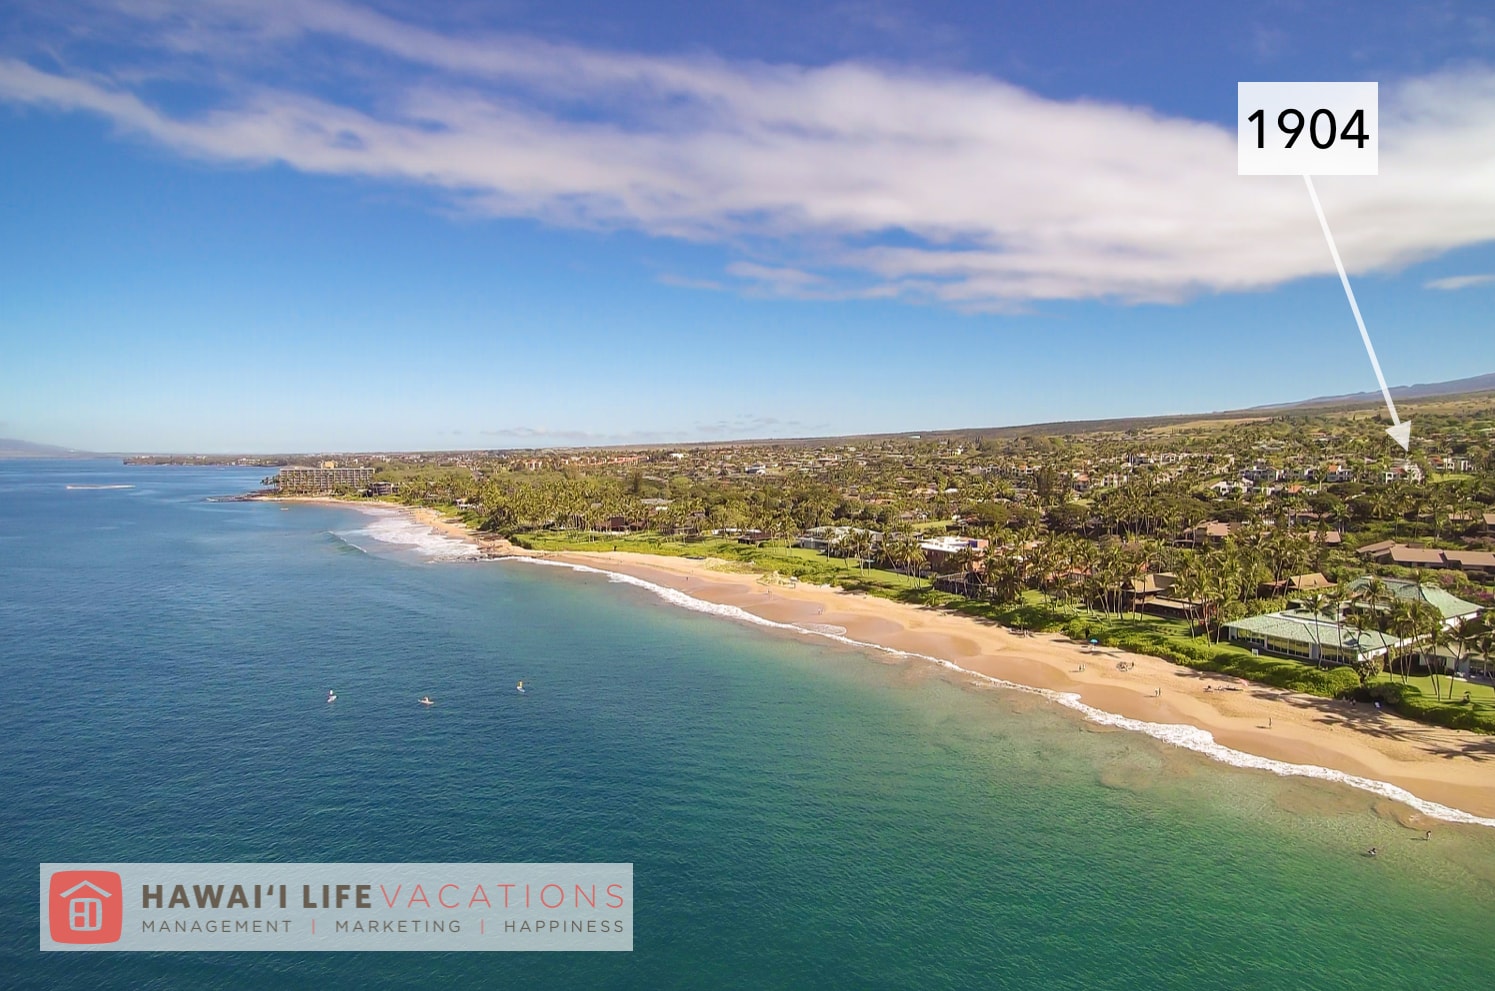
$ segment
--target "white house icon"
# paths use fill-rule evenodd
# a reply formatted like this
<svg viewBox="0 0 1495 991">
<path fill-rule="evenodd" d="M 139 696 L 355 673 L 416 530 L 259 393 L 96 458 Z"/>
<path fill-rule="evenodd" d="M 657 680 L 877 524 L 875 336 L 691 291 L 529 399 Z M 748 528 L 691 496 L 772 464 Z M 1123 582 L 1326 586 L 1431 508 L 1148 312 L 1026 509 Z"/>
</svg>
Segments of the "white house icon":
<svg viewBox="0 0 1495 991">
<path fill-rule="evenodd" d="M 86 887 L 94 893 L 107 899 L 113 895 L 86 880 L 61 893 L 60 897 L 68 901 L 69 930 L 83 932 L 99 931 L 103 926 L 103 903 L 101 898 L 75 894 Z"/>
</svg>

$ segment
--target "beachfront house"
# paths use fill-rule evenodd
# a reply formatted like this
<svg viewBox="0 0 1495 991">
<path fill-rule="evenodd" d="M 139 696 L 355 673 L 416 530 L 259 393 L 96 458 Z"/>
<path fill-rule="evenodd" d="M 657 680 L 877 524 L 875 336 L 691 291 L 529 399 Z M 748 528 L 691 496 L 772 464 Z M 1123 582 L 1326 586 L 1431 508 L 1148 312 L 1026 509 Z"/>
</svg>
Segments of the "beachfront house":
<svg viewBox="0 0 1495 991">
<path fill-rule="evenodd" d="M 829 554 L 838 549 L 854 534 L 866 536 L 869 548 L 880 545 L 883 533 L 868 529 L 845 526 L 821 526 L 811 528 L 803 532 L 797 541 L 797 546 Z"/>
<path fill-rule="evenodd" d="M 1124 606 L 1127 610 L 1140 613 L 1144 612 L 1180 619 L 1202 615 L 1203 603 L 1179 596 L 1178 576 L 1169 572 L 1150 573 L 1130 580 L 1123 585 L 1122 591 Z"/>
<path fill-rule="evenodd" d="M 1226 624 L 1225 630 L 1229 640 L 1258 652 L 1279 655 L 1317 663 L 1344 664 L 1384 655 L 1399 643 L 1395 637 L 1372 630 L 1364 630 L 1336 621 L 1330 616 L 1294 609 L 1245 618 Z"/>
<path fill-rule="evenodd" d="M 1382 624 L 1367 621 L 1376 612 L 1387 611 L 1398 600 L 1421 601 L 1438 612 L 1446 628 L 1453 629 L 1476 617 L 1480 608 L 1435 586 L 1393 578 L 1380 579 L 1381 594 L 1371 598 L 1372 578 L 1356 579 L 1347 586 L 1352 602 L 1340 608 L 1339 616 L 1297 608 L 1237 620 L 1224 626 L 1228 639 L 1257 651 L 1310 661 L 1337 664 L 1383 656 L 1390 650 L 1410 647 L 1427 638 L 1423 633 L 1398 640 L 1395 635 L 1364 628 Z"/>
<path fill-rule="evenodd" d="M 974 559 L 971 564 L 979 571 L 979 559 L 985 556 L 988 546 L 987 539 L 950 535 L 943 535 L 922 541 L 919 546 L 924 555 L 930 569 L 935 572 L 943 572 L 947 570 L 950 563 L 957 555 L 968 552 L 968 556 Z"/>
<path fill-rule="evenodd" d="M 1232 524 L 1214 520 L 1204 522 L 1186 529 L 1180 538 L 1179 543 L 1191 546 L 1200 546 L 1208 544 L 1215 545 L 1223 544 L 1230 535 L 1233 528 Z"/>
<path fill-rule="evenodd" d="M 1262 583 L 1259 588 L 1259 593 L 1264 596 L 1307 594 L 1324 591 L 1333 587 L 1336 584 L 1320 573 L 1315 572 L 1306 574 L 1291 576 L 1282 580 Z"/>
</svg>

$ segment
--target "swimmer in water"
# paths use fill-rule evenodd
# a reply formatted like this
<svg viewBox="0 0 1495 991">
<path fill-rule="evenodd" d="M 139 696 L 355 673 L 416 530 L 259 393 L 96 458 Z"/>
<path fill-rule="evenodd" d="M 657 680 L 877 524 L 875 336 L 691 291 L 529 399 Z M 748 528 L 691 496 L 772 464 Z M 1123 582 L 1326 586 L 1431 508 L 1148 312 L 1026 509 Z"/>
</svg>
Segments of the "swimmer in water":
<svg viewBox="0 0 1495 991">
<path fill-rule="evenodd" d="M 430 706 L 434 704 L 434 701 L 428 696 L 424 696 L 418 700 L 420 705 L 421 704 L 425 706 Z"/>
</svg>

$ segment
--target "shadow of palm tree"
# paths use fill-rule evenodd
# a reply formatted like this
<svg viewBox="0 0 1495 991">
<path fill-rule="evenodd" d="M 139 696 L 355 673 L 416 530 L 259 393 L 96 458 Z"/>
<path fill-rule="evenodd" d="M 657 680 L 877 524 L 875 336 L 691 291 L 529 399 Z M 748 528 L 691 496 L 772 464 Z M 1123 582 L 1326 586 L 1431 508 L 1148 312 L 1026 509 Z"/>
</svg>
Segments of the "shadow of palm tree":
<svg viewBox="0 0 1495 991">
<path fill-rule="evenodd" d="M 1446 757 L 1464 757 L 1474 760 L 1495 759 L 1495 736 L 1474 735 L 1452 747 L 1445 738 L 1451 729 L 1421 723 L 1399 716 L 1387 709 L 1377 709 L 1373 704 L 1256 689 L 1251 694 L 1255 697 L 1269 699 L 1317 714 L 1314 720 L 1323 725 L 1352 730 L 1383 739 L 1400 741 L 1414 745 L 1424 753 Z"/>
</svg>

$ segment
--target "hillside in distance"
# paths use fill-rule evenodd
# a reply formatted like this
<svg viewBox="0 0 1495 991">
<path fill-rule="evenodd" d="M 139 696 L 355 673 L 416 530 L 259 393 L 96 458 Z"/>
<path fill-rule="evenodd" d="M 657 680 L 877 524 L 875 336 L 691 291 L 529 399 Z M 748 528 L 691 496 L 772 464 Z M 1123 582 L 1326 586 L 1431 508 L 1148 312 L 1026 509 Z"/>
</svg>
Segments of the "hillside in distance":
<svg viewBox="0 0 1495 991">
<path fill-rule="evenodd" d="M 1011 438 L 1135 432 L 1193 424 L 1259 420 L 1301 414 L 1366 411 L 1385 417 L 1384 400 L 1379 392 L 1366 392 L 1233 410 L 979 427 L 912 430 L 898 432 L 787 438 L 756 438 L 621 445 L 595 445 L 595 449 L 611 448 L 639 450 L 746 445 L 769 446 L 797 446 L 891 438 Z M 279 453 L 141 454 L 125 457 L 127 464 L 236 464 L 246 466 L 273 467 L 372 451 L 309 451 Z M 1495 394 L 1495 372 L 1457 380 L 1393 387 L 1394 401 L 1412 404 L 1444 402 Z M 82 458 L 106 456 L 84 451 L 0 437 L 0 459 L 33 458 Z M 380 451 L 384 455 L 407 454 L 439 455 L 471 453 L 473 449 L 426 449 L 418 451 Z M 573 449 L 568 447 L 489 449 L 494 454 L 517 450 L 550 450 Z M 1400 411 L 1405 420 L 1411 416 L 1411 409 Z"/>
<path fill-rule="evenodd" d="M 1495 372 L 1482 375 L 1443 382 L 1391 387 L 1390 392 L 1394 401 L 1473 394 L 1495 391 Z M 1320 397 L 1291 403 L 1253 407 L 1252 410 L 1270 410 L 1275 411 L 1325 406 L 1354 405 L 1365 403 L 1378 403 L 1383 401 L 1380 393 L 1368 391 L 1344 395 Z"/>
<path fill-rule="evenodd" d="M 0 438 L 0 458 L 80 458 L 97 457 L 92 453 L 51 445 L 39 444 L 13 438 Z"/>
<path fill-rule="evenodd" d="M 865 435 L 861 438 L 998 438 L 1076 435 L 1099 433 L 1121 433 L 1210 422 L 1258 420 L 1301 413 L 1348 412 L 1364 410 L 1386 415 L 1383 396 L 1378 391 L 1309 399 L 1288 403 L 1221 411 L 1090 420 L 1060 421 L 985 428 L 943 429 Z M 1483 375 L 1444 382 L 1392 387 L 1393 401 L 1410 403 L 1458 399 L 1495 393 L 1495 372 Z M 810 438 L 762 442 L 790 444 L 858 439 L 859 438 Z M 1405 421 L 1409 414 L 1400 410 Z"/>
</svg>

